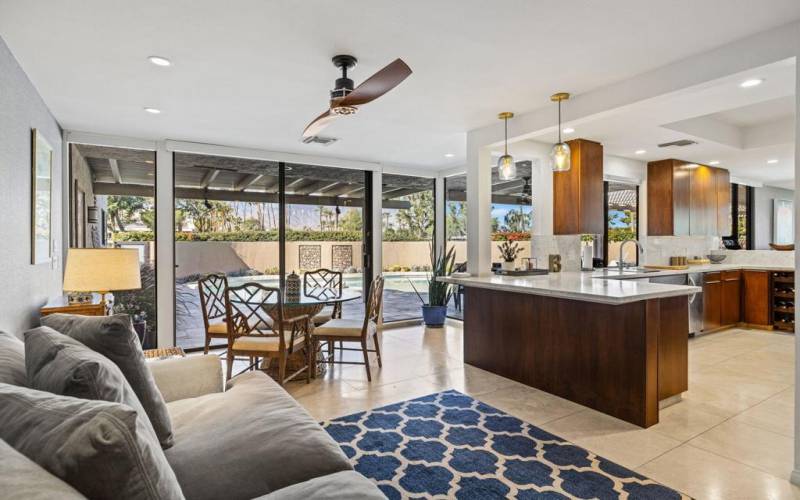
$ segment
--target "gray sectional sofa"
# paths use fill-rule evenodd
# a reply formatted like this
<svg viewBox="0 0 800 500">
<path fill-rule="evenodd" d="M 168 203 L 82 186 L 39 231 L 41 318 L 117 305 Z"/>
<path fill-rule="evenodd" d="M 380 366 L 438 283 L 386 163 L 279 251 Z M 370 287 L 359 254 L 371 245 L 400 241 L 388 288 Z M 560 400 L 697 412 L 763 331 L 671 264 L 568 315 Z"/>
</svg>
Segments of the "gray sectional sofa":
<svg viewBox="0 0 800 500">
<path fill-rule="evenodd" d="M 166 407 L 171 434 L 157 437 L 151 428 L 147 432 L 151 445 L 143 454 L 152 464 L 142 477 L 122 478 L 95 461 L 94 470 L 71 471 L 58 460 L 70 461 L 76 453 L 81 461 L 97 451 L 92 448 L 96 435 L 83 444 L 80 440 L 89 431 L 105 438 L 125 425 L 125 415 L 130 414 L 129 428 L 139 432 L 152 412 L 134 411 L 130 405 L 112 401 L 95 402 L 35 389 L 29 383 L 31 373 L 38 385 L 54 358 L 70 356 L 68 362 L 86 365 L 80 358 L 80 349 L 50 330 L 26 333 L 29 357 L 26 371 L 25 343 L 14 335 L 0 332 L 0 458 L 5 470 L 0 476 L 0 490 L 5 498 L 78 498 L 110 496 L 116 498 L 263 499 L 384 499 L 380 490 L 370 481 L 355 471 L 339 447 L 302 407 L 276 383 L 262 372 L 249 372 L 232 379 L 227 385 L 223 383 L 222 367 L 217 356 L 201 356 L 146 362 L 148 373 Z M 48 436 L 49 443 L 60 442 L 45 451 L 35 444 L 36 432 L 21 439 L 19 435 L 38 426 L 52 434 L 62 427 L 72 429 L 70 436 Z M 43 338 L 57 346 L 43 353 L 34 351 L 37 366 L 31 369 L 31 362 L 34 340 Z M 91 481 L 109 481 L 112 476 L 121 488 L 92 489 Z M 67 380 L 65 391 L 86 380 Z M 89 358 L 93 367 L 106 361 Z M 92 414 L 76 423 L 76 415 Z M 121 416 L 116 420 L 108 416 L 117 411 Z M 127 480 L 134 483 L 133 490 L 123 483 Z M 159 487 L 137 487 L 152 482 Z M 53 415 L 64 420 L 52 423 Z M 52 413 L 41 420 L 39 413 Z M 108 372 L 93 370 L 90 374 Z"/>
</svg>

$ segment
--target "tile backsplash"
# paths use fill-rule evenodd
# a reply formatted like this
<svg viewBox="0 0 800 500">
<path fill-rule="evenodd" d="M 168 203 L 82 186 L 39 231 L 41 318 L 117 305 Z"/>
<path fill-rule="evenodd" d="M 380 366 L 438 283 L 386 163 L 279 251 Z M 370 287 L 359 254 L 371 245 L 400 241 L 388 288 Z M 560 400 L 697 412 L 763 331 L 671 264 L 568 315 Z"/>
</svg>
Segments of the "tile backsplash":
<svg viewBox="0 0 800 500">
<path fill-rule="evenodd" d="M 552 254 L 559 254 L 561 257 L 562 271 L 580 271 L 581 265 L 581 246 L 580 235 L 533 235 L 531 241 L 531 255 L 537 259 L 537 266 L 540 268 L 547 268 L 548 264 L 548 256 Z"/>
<path fill-rule="evenodd" d="M 719 249 L 721 240 L 718 236 L 649 236 L 644 243 L 645 253 L 643 257 L 640 261 L 647 264 L 658 265 L 668 265 L 670 256 L 685 256 L 689 258 L 697 256 L 703 258 L 710 253 Z"/>
</svg>

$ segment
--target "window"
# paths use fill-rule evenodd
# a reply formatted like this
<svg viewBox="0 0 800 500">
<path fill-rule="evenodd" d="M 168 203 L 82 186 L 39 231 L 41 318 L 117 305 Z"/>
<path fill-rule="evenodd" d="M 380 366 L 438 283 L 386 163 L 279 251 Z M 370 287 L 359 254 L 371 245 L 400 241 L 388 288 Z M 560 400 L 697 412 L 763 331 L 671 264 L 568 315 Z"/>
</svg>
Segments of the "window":
<svg viewBox="0 0 800 500">
<path fill-rule="evenodd" d="M 447 249 L 455 248 L 455 270 L 461 272 L 466 271 L 467 253 L 467 213 L 466 190 L 466 174 L 444 178 L 445 200 L 445 211 L 443 215 L 445 235 L 445 245 Z M 463 286 L 453 286 L 453 298 L 448 305 L 448 318 L 463 319 L 463 312 L 465 304 Z"/>
<path fill-rule="evenodd" d="M 731 204 L 732 224 L 730 237 L 738 242 L 739 248 L 749 250 L 754 248 L 753 235 L 754 235 L 753 222 L 753 187 L 734 183 L 731 183 Z"/>
<path fill-rule="evenodd" d="M 390 174 L 383 174 L 383 183 L 382 196 L 383 200 L 382 217 L 383 238 L 382 247 L 383 272 L 385 280 L 383 299 L 384 303 L 383 312 L 385 322 L 415 319 L 421 317 L 421 304 L 415 290 L 427 301 L 427 277 L 430 270 L 430 254 L 433 243 L 434 219 L 434 179 Z"/>
<path fill-rule="evenodd" d="M 605 189 L 606 219 L 604 241 L 604 262 L 606 266 L 618 265 L 621 258 L 624 263 L 638 265 L 638 252 L 635 245 L 625 245 L 625 255 L 621 254 L 622 245 L 626 240 L 638 239 L 638 185 L 628 183 L 604 181 Z"/>
<path fill-rule="evenodd" d="M 493 266 L 501 264 L 502 260 L 499 246 L 505 242 L 510 242 L 521 250 L 513 264 L 518 268 L 524 267 L 524 259 L 531 258 L 531 235 L 533 218 L 531 177 L 532 173 L 532 164 L 530 160 L 516 162 L 517 174 L 516 179 L 509 181 L 501 180 L 498 175 L 497 168 L 492 168 L 491 225 L 492 253 L 492 260 Z M 538 267 L 542 267 L 543 263 L 537 263 Z"/>
</svg>

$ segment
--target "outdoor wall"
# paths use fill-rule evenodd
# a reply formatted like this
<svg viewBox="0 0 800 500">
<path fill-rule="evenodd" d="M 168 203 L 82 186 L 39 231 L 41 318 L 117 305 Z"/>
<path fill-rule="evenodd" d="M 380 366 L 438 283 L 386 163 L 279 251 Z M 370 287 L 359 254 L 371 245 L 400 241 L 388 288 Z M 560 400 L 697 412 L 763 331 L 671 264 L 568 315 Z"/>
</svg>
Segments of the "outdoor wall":
<svg viewBox="0 0 800 500">
<path fill-rule="evenodd" d="M 269 271 L 271 273 L 279 267 L 279 242 L 232 242 L 200 241 L 177 241 L 175 259 L 178 266 L 175 277 L 179 279 L 189 276 L 214 272 L 232 273 L 250 270 L 261 272 Z M 287 271 L 305 269 L 300 262 L 300 246 L 319 247 L 320 267 L 333 268 L 333 246 L 350 247 L 352 254 L 352 267 L 360 271 L 362 267 L 362 246 L 360 242 L 291 241 L 286 243 Z"/>
<path fill-rule="evenodd" d="M 770 249 L 769 244 L 773 242 L 773 200 L 777 199 L 794 200 L 794 191 L 785 189 L 764 186 L 766 187 L 754 188 L 754 217 L 753 221 L 754 229 L 754 250 L 763 250 Z"/>
<path fill-rule="evenodd" d="M 260 272 L 273 271 L 279 267 L 278 242 L 228 242 L 206 241 L 176 241 L 176 278 L 180 279 L 185 277 L 213 272 L 232 273 L 241 272 L 250 269 Z M 300 245 L 319 246 L 322 267 L 333 268 L 333 246 L 349 246 L 352 252 L 353 266 L 358 272 L 362 269 L 361 250 L 361 242 L 309 241 L 307 242 L 286 242 L 287 262 L 287 272 L 306 270 L 300 263 Z M 430 266 L 429 243 L 424 241 L 412 242 L 383 242 L 383 265 L 384 269 L 394 266 L 411 267 Z M 466 241 L 450 241 L 448 247 L 456 247 L 456 263 L 463 262 L 466 249 Z M 530 241 L 519 241 L 523 251 L 516 262 L 521 266 L 521 259 L 530 256 Z M 501 242 L 492 242 L 492 262 L 501 262 L 500 253 L 496 246 Z"/>
<path fill-rule="evenodd" d="M 4 281 L 0 291 L 0 329 L 18 334 L 38 323 L 38 310 L 48 299 L 62 294 L 61 255 L 54 255 L 51 263 L 31 265 L 31 129 L 36 128 L 52 147 L 54 151 L 51 193 L 51 230 L 56 252 L 60 252 L 62 236 L 62 194 L 61 129 L 34 87 L 10 52 L 4 41 L 0 37 L 0 179 L 0 197 L 2 201 L 4 237 L 0 250 L 0 275 Z"/>
</svg>

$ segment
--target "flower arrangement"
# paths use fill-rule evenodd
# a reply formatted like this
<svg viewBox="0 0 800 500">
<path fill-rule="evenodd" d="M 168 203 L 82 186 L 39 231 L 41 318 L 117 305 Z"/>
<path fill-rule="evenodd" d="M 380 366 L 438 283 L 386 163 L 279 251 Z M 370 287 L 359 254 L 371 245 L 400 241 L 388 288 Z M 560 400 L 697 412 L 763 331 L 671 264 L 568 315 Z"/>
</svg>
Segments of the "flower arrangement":
<svg viewBox="0 0 800 500">
<path fill-rule="evenodd" d="M 497 246 L 500 251 L 501 256 L 505 262 L 514 262 L 518 256 L 523 250 L 517 242 L 507 241 Z"/>
</svg>

